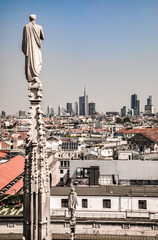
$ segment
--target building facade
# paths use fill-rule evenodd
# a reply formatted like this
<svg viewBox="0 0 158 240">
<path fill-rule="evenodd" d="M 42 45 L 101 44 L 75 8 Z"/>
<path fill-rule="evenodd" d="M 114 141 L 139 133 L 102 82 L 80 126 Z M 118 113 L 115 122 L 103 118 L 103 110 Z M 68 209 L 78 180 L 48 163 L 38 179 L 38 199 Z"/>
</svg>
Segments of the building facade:
<svg viewBox="0 0 158 240">
<path fill-rule="evenodd" d="M 75 102 L 73 104 L 73 113 L 76 117 L 78 114 L 78 104 L 79 103 Z"/>
<path fill-rule="evenodd" d="M 154 112 L 153 106 L 152 103 L 152 96 L 150 95 L 148 99 L 147 97 L 147 105 L 145 105 L 145 114 L 149 115 L 147 114 L 153 114 Z"/>
<path fill-rule="evenodd" d="M 137 98 L 137 96 L 138 95 L 134 94 L 132 95 L 131 96 L 131 109 L 135 110 L 134 111 L 134 115 L 136 116 L 139 116 L 140 114 L 140 102 Z"/>
<path fill-rule="evenodd" d="M 66 105 L 66 109 L 67 113 L 69 113 L 71 115 L 73 111 L 72 108 L 72 103 L 67 103 Z"/>
<path fill-rule="evenodd" d="M 128 218 L 147 219 L 158 219 L 158 203 L 157 199 L 158 197 L 157 186 L 153 187 L 147 187 L 145 188 L 141 186 L 137 187 L 119 186 L 108 187 L 103 186 L 99 187 L 76 187 L 75 190 L 77 194 L 78 198 L 78 203 L 76 211 L 76 217 L 88 219 L 100 218 L 113 219 L 124 219 Z M 51 187 L 51 196 L 50 203 L 51 215 L 56 216 L 68 216 L 68 196 L 70 188 L 68 187 Z"/>
<path fill-rule="evenodd" d="M 89 106 L 89 115 L 94 115 L 96 111 L 95 108 L 95 104 L 96 103 L 92 102 L 88 104 Z"/>
<path fill-rule="evenodd" d="M 71 181 L 78 185 L 132 185 L 158 185 L 157 173 L 158 171 L 158 161 L 151 161 L 129 160 L 102 160 L 74 160 L 70 161 L 70 175 Z"/>
<path fill-rule="evenodd" d="M 84 96 L 79 97 L 79 115 L 83 116 L 88 115 L 88 95 L 86 95 L 86 89 L 84 89 Z"/>
<path fill-rule="evenodd" d="M 126 115 L 126 106 L 123 106 L 123 108 L 121 108 L 121 117 L 127 116 Z"/>
</svg>

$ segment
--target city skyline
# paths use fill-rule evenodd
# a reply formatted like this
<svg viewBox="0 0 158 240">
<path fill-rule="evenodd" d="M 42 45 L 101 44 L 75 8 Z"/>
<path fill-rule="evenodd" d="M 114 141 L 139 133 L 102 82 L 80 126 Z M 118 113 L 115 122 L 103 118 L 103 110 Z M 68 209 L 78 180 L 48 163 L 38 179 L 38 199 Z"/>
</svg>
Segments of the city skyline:
<svg viewBox="0 0 158 240">
<path fill-rule="evenodd" d="M 54 111 L 54 106 L 50 105 L 49 104 L 44 112 L 45 115 L 52 116 L 55 115 L 61 116 L 64 114 L 68 113 L 73 116 L 77 116 L 92 115 L 95 113 L 99 113 L 96 108 L 96 103 L 92 102 L 93 101 L 88 102 L 88 96 L 86 93 L 85 87 L 84 89 L 84 96 L 79 96 L 79 101 L 77 102 L 69 102 L 65 103 L 65 106 L 61 105 L 58 105 L 57 110 L 58 111 Z M 158 114 L 153 104 L 152 103 L 152 95 L 149 95 L 146 100 L 146 104 L 142 107 L 142 111 L 140 111 L 140 100 L 136 99 L 139 98 L 135 92 L 134 94 L 130 96 L 131 101 L 130 104 L 132 105 L 128 106 L 124 105 L 119 111 L 109 111 L 102 113 L 105 114 L 105 115 L 110 112 L 118 112 L 122 118 L 128 115 L 131 116 L 139 116 L 143 114 L 141 113 L 148 114 Z M 80 106 L 80 99 L 82 103 L 87 100 L 87 107 L 88 105 L 87 114 L 82 113 L 86 110 L 82 109 L 80 113 L 80 108 L 84 108 L 84 106 Z M 27 112 L 23 109 L 21 109 L 17 111 L 16 115 L 22 115 L 20 114 L 27 116 Z M 10 115 L 12 114 L 7 113 L 5 112 L 7 111 L 2 110 L 1 112 L 1 116 Z"/>
<path fill-rule="evenodd" d="M 54 107 L 56 113 L 58 104 L 65 105 L 66 102 L 75 102 L 82 94 L 84 85 L 86 84 L 90 102 L 95 101 L 97 111 L 102 112 L 110 111 L 114 110 L 119 111 L 121 107 L 125 105 L 130 107 L 130 95 L 135 93 L 139 96 L 141 108 L 144 112 L 144 106 L 149 95 L 152 95 L 154 108 L 158 109 L 157 83 L 158 75 L 157 63 L 158 61 L 158 33 L 157 29 L 158 15 L 158 2 L 154 0 L 127 1 L 121 0 L 119 2 L 113 1 L 101 1 L 89 0 L 83 1 L 79 0 L 75 1 L 70 0 L 64 1 L 60 0 L 47 1 L 22 1 L 18 0 L 12 1 L 7 0 L 0 2 L 1 15 L 0 15 L 2 34 L 0 48 L 2 56 L 0 60 L 1 68 L 0 78 L 1 82 L 0 109 L 5 111 L 9 114 L 13 114 L 17 112 L 21 109 L 28 110 L 27 82 L 24 75 L 24 57 L 21 51 L 21 46 L 23 26 L 30 21 L 28 18 L 31 13 L 37 14 L 37 24 L 42 25 L 46 39 L 42 42 L 43 66 L 40 78 L 43 84 L 43 108 L 45 112 L 49 104 Z"/>
</svg>

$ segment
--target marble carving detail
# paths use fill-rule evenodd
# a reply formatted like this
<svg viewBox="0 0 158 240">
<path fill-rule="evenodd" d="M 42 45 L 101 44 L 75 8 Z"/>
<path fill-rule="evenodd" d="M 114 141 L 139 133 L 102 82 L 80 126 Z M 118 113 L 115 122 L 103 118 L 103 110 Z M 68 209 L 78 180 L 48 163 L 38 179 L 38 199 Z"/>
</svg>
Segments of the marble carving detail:
<svg viewBox="0 0 158 240">
<path fill-rule="evenodd" d="M 42 109 L 40 104 L 42 100 L 42 85 L 37 75 L 31 81 L 27 77 L 28 83 L 28 88 L 30 92 L 28 96 L 29 96 L 30 105 L 28 113 L 29 117 L 29 131 L 27 135 L 26 146 L 26 152 L 24 172 L 24 215 L 23 234 L 26 240 L 31 240 L 50 240 L 50 197 L 49 174 L 48 163 L 46 147 L 46 141 L 44 127 L 44 123 L 42 119 L 43 115 Z M 34 18 L 35 15 L 30 15 Z M 27 42 L 25 42 L 25 43 L 27 47 Z"/>
</svg>

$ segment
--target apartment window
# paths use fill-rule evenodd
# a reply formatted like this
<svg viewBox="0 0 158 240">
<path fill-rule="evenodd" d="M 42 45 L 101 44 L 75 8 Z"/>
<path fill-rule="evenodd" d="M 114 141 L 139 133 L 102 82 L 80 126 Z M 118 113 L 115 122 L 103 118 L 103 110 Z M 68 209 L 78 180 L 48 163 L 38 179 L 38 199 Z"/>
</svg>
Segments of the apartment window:
<svg viewBox="0 0 158 240">
<path fill-rule="evenodd" d="M 84 178 L 88 178 L 90 175 L 90 169 L 88 169 L 84 168 L 83 170 L 84 174 Z"/>
<path fill-rule="evenodd" d="M 68 199 L 61 199 L 61 207 L 63 208 L 67 208 L 68 206 Z"/>
<path fill-rule="evenodd" d="M 60 174 L 63 174 L 63 170 L 60 170 Z"/>
<path fill-rule="evenodd" d="M 60 166 L 63 167 L 63 161 L 60 161 Z"/>
<path fill-rule="evenodd" d="M 76 174 L 77 176 L 77 178 L 83 178 L 83 168 L 77 168 Z"/>
<path fill-rule="evenodd" d="M 139 209 L 147 209 L 147 201 L 145 200 L 138 200 L 138 205 Z"/>
<path fill-rule="evenodd" d="M 111 199 L 103 199 L 103 208 L 111 208 Z"/>
<path fill-rule="evenodd" d="M 88 208 L 88 200 L 86 199 L 82 199 L 82 208 Z"/>
</svg>

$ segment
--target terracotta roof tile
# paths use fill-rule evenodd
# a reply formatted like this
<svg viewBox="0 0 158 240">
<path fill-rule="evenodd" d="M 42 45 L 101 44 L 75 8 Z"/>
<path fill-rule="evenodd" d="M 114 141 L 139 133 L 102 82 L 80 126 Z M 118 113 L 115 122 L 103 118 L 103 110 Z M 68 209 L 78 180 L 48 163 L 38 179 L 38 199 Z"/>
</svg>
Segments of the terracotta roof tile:
<svg viewBox="0 0 158 240">
<path fill-rule="evenodd" d="M 150 139 L 155 142 L 158 142 L 158 131 L 154 131 L 156 132 L 148 132 L 142 133 L 144 136 Z"/>
<path fill-rule="evenodd" d="M 0 158 L 4 158 L 7 154 L 6 152 L 0 152 Z"/>
<path fill-rule="evenodd" d="M 23 186 L 23 178 L 21 179 L 15 184 L 7 191 L 6 190 L 5 194 L 9 194 L 13 195 L 20 191 L 20 190 Z"/>
<path fill-rule="evenodd" d="M 7 162 L 0 165 L 0 189 L 1 189 L 7 185 L 7 184 L 13 180 L 18 176 L 24 171 L 24 162 L 25 160 L 23 156 L 19 155 L 15 157 L 14 157 L 10 160 Z"/>
<path fill-rule="evenodd" d="M 133 129 L 123 128 L 117 131 L 118 133 L 129 134 L 146 133 L 153 133 L 158 132 L 158 128 L 135 128 Z"/>
</svg>

